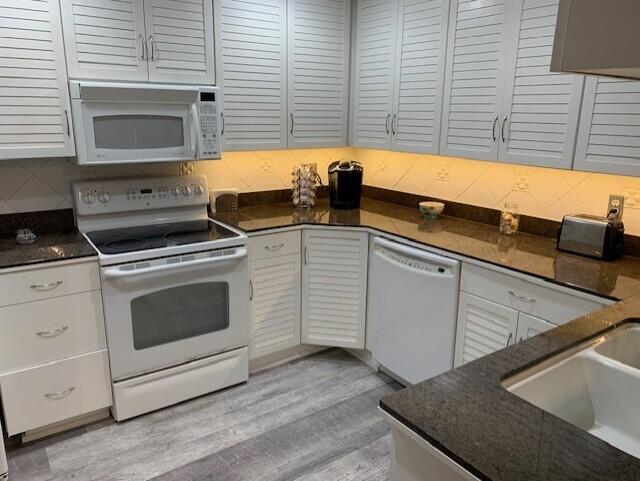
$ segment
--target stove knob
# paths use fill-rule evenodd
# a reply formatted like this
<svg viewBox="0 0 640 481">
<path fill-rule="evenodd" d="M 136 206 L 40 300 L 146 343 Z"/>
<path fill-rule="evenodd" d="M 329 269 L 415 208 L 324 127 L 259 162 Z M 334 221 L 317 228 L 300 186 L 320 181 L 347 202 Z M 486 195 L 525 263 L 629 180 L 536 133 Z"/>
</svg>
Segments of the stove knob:
<svg viewBox="0 0 640 481">
<path fill-rule="evenodd" d="M 172 196 L 176 197 L 180 194 L 180 190 L 179 187 L 176 186 L 171 189 Z"/>
<path fill-rule="evenodd" d="M 81 196 L 83 203 L 90 205 L 95 203 L 96 199 L 95 195 L 93 192 L 89 191 L 85 191 Z"/>
<path fill-rule="evenodd" d="M 105 204 L 109 202 L 110 202 L 111 197 L 109 192 L 103 191 L 98 195 L 98 199 L 101 203 Z"/>
<path fill-rule="evenodd" d="M 183 196 L 190 196 L 192 192 L 192 190 L 191 186 L 187 185 L 186 185 L 182 187 L 182 192 Z"/>
<path fill-rule="evenodd" d="M 195 192 L 198 196 L 202 195 L 204 193 L 204 189 L 202 185 L 198 184 L 196 184 L 194 188 Z"/>
</svg>

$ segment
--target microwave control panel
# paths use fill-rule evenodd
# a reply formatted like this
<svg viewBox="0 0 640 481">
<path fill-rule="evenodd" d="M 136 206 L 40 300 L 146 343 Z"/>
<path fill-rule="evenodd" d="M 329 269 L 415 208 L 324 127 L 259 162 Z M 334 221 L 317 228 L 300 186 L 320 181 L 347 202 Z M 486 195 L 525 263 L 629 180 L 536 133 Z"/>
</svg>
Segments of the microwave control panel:
<svg viewBox="0 0 640 481">
<path fill-rule="evenodd" d="M 220 158 L 220 135 L 218 121 L 218 98 L 219 92 L 215 89 L 208 89 L 206 90 L 201 90 L 199 94 L 198 108 L 200 125 L 199 148 L 200 158 Z"/>
</svg>

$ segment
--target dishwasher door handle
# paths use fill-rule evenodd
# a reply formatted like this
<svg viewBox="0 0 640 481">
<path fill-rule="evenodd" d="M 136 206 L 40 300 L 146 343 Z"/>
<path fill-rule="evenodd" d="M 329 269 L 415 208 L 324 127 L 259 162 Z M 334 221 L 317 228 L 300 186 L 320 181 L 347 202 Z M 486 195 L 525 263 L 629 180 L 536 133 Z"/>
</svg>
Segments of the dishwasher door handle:
<svg viewBox="0 0 640 481">
<path fill-rule="evenodd" d="M 415 248 L 379 237 L 375 237 L 373 242 L 374 244 L 374 251 L 376 245 L 393 251 L 401 255 L 410 256 L 419 260 L 436 264 L 451 269 L 457 269 L 459 265 L 459 261 L 441 256 L 430 252 Z"/>
</svg>

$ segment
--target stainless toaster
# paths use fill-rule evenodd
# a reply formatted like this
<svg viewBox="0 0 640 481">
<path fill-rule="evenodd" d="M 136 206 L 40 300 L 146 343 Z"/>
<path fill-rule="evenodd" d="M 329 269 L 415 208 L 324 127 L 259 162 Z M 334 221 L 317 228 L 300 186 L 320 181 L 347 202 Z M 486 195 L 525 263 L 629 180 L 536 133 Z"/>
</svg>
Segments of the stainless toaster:
<svg viewBox="0 0 640 481">
<path fill-rule="evenodd" d="M 608 260 L 618 259 L 623 255 L 624 233 L 624 223 L 617 217 L 611 218 L 583 214 L 579 215 L 568 215 L 564 217 L 557 235 L 557 250 L 569 252 L 599 259 Z"/>
</svg>

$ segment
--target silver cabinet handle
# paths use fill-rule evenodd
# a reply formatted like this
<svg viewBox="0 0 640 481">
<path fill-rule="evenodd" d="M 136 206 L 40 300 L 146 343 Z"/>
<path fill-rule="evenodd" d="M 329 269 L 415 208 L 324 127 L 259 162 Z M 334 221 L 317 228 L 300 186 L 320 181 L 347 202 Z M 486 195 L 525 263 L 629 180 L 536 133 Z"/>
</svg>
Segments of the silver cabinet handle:
<svg viewBox="0 0 640 481">
<path fill-rule="evenodd" d="M 392 135 L 396 135 L 396 128 L 397 114 L 394 114 L 391 123 L 391 127 Z"/>
<path fill-rule="evenodd" d="M 252 301 L 254 296 L 254 291 L 253 284 L 252 280 L 249 281 L 250 295 L 250 301 Z"/>
<path fill-rule="evenodd" d="M 293 135 L 294 131 L 294 117 L 293 113 L 290 113 L 291 125 L 290 134 Z"/>
<path fill-rule="evenodd" d="M 496 114 L 493 122 L 492 129 L 492 139 L 494 143 L 495 143 L 497 139 L 496 130 L 495 132 L 497 122 L 498 122 L 499 117 L 498 114 Z"/>
<path fill-rule="evenodd" d="M 523 296 L 517 294 L 512 290 L 508 290 L 509 294 L 516 299 L 522 302 L 532 303 L 536 303 L 536 298 L 529 297 Z"/>
<path fill-rule="evenodd" d="M 304 248 L 304 264 L 307 265 L 308 263 L 308 248 L 306 245 Z"/>
<path fill-rule="evenodd" d="M 41 284 L 35 284 L 30 286 L 31 289 L 39 291 L 49 291 L 54 289 L 58 287 L 63 284 L 63 281 L 59 280 L 51 283 Z"/>
<path fill-rule="evenodd" d="M 504 119 L 502 120 L 501 129 L 501 138 L 503 143 L 507 142 L 506 141 L 505 133 L 504 132 L 504 128 L 507 123 L 508 119 L 509 118 L 505 115 Z"/>
<path fill-rule="evenodd" d="M 48 399 L 55 400 L 59 400 L 64 398 L 71 394 L 76 388 L 75 386 L 72 386 L 67 389 L 62 391 L 51 393 L 47 393 L 43 395 Z"/>
<path fill-rule="evenodd" d="M 225 120 L 224 113 L 222 112 L 220 113 L 221 123 L 221 135 L 224 135 L 225 129 Z"/>
<path fill-rule="evenodd" d="M 70 326 L 64 326 L 62 327 L 54 330 L 46 331 L 36 332 L 36 335 L 43 338 L 48 339 L 56 337 L 62 334 L 68 330 Z"/>
<path fill-rule="evenodd" d="M 508 337 L 506 347 L 510 346 L 512 338 L 513 338 L 513 334 L 514 333 L 510 332 Z"/>
<path fill-rule="evenodd" d="M 385 129 L 387 136 L 390 132 L 389 127 L 390 117 L 391 119 L 391 114 L 387 114 L 385 125 Z"/>
<path fill-rule="evenodd" d="M 151 53 L 151 57 L 149 58 L 153 61 L 155 61 L 155 44 L 152 34 L 149 38 L 150 47 Z"/>
<path fill-rule="evenodd" d="M 269 246 L 265 246 L 265 249 L 271 252 L 274 252 L 279 250 L 283 248 L 285 244 L 284 243 L 280 243 L 280 244 Z"/>
<path fill-rule="evenodd" d="M 139 36 L 139 38 L 141 46 L 141 58 L 142 60 L 146 60 L 147 54 L 147 50 L 146 41 L 145 43 L 144 37 L 142 33 L 140 33 Z"/>
<path fill-rule="evenodd" d="M 67 136 L 70 137 L 70 129 L 71 131 L 69 115 L 68 110 L 65 109 L 64 114 L 65 112 L 66 125 L 67 129 L 66 130 Z"/>
</svg>

